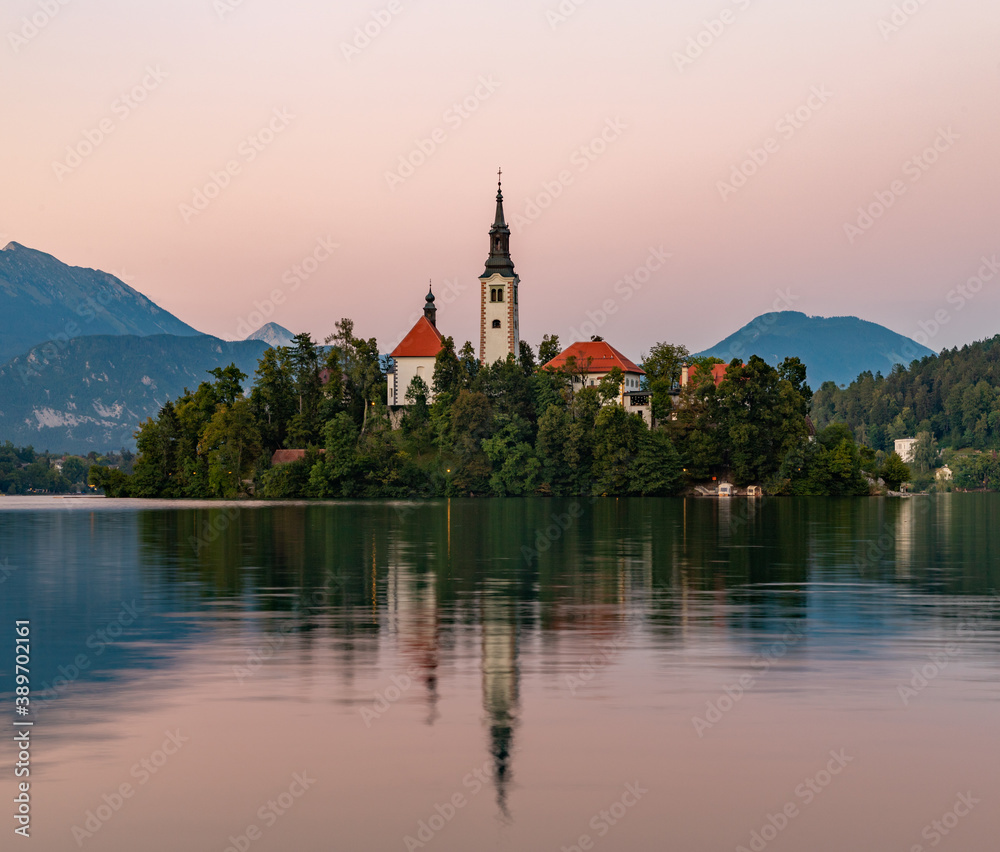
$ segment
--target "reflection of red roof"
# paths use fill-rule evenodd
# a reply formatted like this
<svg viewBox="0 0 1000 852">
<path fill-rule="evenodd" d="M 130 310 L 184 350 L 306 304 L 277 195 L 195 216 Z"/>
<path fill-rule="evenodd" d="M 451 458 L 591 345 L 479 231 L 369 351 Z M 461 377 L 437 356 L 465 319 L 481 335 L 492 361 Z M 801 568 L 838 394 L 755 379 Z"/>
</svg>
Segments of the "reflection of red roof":
<svg viewBox="0 0 1000 852">
<path fill-rule="evenodd" d="M 391 353 L 391 357 L 435 357 L 442 348 L 442 335 L 430 322 L 426 316 L 421 316 L 410 331 Z"/>
<path fill-rule="evenodd" d="M 575 342 L 542 367 L 549 369 L 558 369 L 564 366 L 568 357 L 575 356 L 579 368 L 586 366 L 589 357 L 590 361 L 589 370 L 594 373 L 609 373 L 613 367 L 618 367 L 624 372 L 644 375 L 644 371 L 634 363 L 605 341 Z"/>
</svg>

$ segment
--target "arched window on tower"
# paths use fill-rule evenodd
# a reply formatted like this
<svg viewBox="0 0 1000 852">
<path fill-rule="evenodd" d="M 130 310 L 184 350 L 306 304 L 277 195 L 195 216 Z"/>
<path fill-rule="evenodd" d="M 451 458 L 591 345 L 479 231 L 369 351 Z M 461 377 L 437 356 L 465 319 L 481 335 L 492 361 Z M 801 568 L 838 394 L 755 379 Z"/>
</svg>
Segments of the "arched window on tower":
<svg viewBox="0 0 1000 852">
<path fill-rule="evenodd" d="M 504 302 L 504 293 L 503 288 L 497 288 L 497 302 Z"/>
<path fill-rule="evenodd" d="M 492 328 L 497 329 L 501 328 L 501 323 L 499 319 L 494 319 L 492 322 Z"/>
<path fill-rule="evenodd" d="M 497 300 L 497 292 L 496 288 L 491 288 L 490 293 L 490 301 L 492 302 L 496 302 Z"/>
</svg>

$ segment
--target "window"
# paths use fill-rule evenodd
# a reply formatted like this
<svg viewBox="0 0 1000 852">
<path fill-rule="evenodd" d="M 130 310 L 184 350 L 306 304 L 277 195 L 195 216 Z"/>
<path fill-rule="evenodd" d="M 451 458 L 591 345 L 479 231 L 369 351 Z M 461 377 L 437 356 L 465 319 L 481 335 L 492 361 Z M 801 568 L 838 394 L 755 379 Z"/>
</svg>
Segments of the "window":
<svg viewBox="0 0 1000 852">
<path fill-rule="evenodd" d="M 494 319 L 492 322 L 492 328 L 496 329 L 500 329 L 501 327 L 501 323 L 499 319 Z"/>
<path fill-rule="evenodd" d="M 498 302 L 502 302 L 504 301 L 503 292 L 503 288 L 497 288 L 496 293 L 497 291 L 497 297 L 496 301 Z"/>
</svg>

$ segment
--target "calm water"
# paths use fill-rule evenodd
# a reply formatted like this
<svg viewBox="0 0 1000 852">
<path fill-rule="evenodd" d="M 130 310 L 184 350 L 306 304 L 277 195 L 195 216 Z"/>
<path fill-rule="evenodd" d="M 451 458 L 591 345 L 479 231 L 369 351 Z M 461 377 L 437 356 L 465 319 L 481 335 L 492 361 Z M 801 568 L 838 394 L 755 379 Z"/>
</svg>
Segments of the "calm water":
<svg viewBox="0 0 1000 852">
<path fill-rule="evenodd" d="M 537 500 L 255 505 L 0 497 L 0 614 L 9 638 L 15 619 L 30 619 L 32 642 L 32 850 L 408 850 L 784 850 L 882 852 L 930 849 L 995 852 L 1000 836 L 1000 526 L 1000 496 L 958 494 L 906 500 Z M 12 640 L 0 656 L 3 725 L 14 719 Z M 9 803 L 16 755 L 4 737 L 0 789 Z"/>
</svg>

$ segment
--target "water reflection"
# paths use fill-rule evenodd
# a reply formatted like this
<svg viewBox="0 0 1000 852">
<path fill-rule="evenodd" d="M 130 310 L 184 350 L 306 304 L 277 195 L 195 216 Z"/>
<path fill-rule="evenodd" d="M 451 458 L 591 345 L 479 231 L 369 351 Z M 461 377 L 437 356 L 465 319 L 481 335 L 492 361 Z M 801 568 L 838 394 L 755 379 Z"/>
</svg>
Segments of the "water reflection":
<svg viewBox="0 0 1000 852">
<path fill-rule="evenodd" d="M 98 712 L 130 695 L 129 712 L 159 705 L 161 693 L 182 704 L 188 700 L 177 680 L 195 670 L 208 691 L 248 712 L 279 694 L 286 704 L 321 702 L 332 710 L 322 723 L 348 740 L 364 729 L 357 710 L 370 704 L 375 685 L 405 676 L 414 682 L 398 704 L 417 707 L 424 735 L 405 726 L 406 711 L 381 714 L 376 736 L 396 736 L 394 725 L 405 727 L 407 740 L 462 737 L 461 712 L 474 680 L 481 721 L 478 743 L 493 765 L 494 817 L 512 826 L 527 818 L 535 767 L 539 723 L 556 742 L 564 700 L 607 713 L 643 700 L 634 714 L 637 736 L 656 742 L 669 718 L 683 738 L 693 714 L 743 671 L 757 672 L 760 695 L 774 694 L 788 705 L 831 693 L 872 697 L 930 647 L 960 640 L 962 673 L 963 701 L 987 686 L 997 669 L 997 552 L 1000 534 L 991 522 L 1000 504 L 993 495 L 946 495 L 905 500 L 535 500 L 259 505 L 114 503 L 52 507 L 0 500 L 0 557 L 16 567 L 0 587 L 0 614 L 9 621 L 29 614 L 35 631 L 47 636 L 34 661 L 39 681 L 54 687 L 42 706 L 53 736 L 74 730 L 81 706 Z M 132 600 L 143 613 L 98 653 L 92 640 Z M 971 613 L 977 617 L 973 634 L 959 635 Z"/>
</svg>

